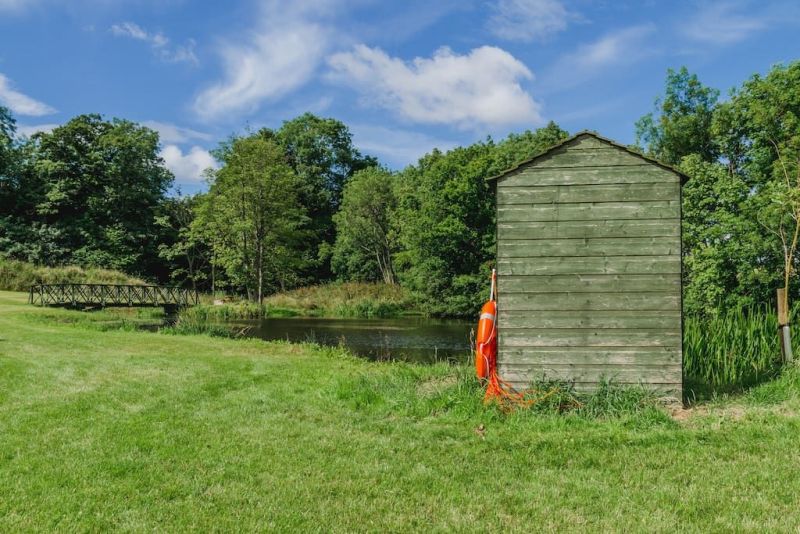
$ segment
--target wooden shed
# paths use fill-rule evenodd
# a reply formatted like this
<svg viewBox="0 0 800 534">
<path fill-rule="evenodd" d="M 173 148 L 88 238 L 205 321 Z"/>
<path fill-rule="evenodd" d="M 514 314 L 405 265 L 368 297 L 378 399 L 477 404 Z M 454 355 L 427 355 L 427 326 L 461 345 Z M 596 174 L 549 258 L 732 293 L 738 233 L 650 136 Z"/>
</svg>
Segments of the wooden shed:
<svg viewBox="0 0 800 534">
<path fill-rule="evenodd" d="M 676 170 L 592 132 L 582 132 L 492 179 L 496 183 L 498 310 L 498 373 L 516 388 L 524 388 L 539 379 L 571 381 L 578 390 L 592 390 L 604 379 L 617 384 L 642 384 L 667 396 L 682 397 L 681 211 L 681 186 L 686 177 Z"/>
</svg>

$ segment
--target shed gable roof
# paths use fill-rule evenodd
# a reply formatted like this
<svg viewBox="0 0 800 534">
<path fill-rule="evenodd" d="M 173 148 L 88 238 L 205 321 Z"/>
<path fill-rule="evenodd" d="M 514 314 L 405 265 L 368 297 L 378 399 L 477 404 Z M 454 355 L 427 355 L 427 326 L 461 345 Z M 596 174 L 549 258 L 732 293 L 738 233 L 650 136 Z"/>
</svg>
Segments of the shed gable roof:
<svg viewBox="0 0 800 534">
<path fill-rule="evenodd" d="M 540 153 L 528 159 L 523 161 L 501 173 L 497 175 L 487 178 L 488 182 L 498 180 L 525 167 L 534 163 L 540 159 L 569 144 L 582 138 L 591 137 L 611 146 L 624 151 L 641 159 L 678 175 L 681 179 L 682 184 L 688 180 L 688 176 L 672 166 L 661 162 L 653 158 L 600 135 L 594 131 L 584 130 L 573 135 L 563 140 Z"/>
</svg>

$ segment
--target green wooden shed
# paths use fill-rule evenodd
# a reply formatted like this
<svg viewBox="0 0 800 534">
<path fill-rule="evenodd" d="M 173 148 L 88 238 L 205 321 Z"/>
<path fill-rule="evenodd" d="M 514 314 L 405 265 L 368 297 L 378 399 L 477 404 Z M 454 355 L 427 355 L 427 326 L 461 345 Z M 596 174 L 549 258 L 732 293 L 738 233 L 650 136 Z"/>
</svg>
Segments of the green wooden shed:
<svg viewBox="0 0 800 534">
<path fill-rule="evenodd" d="M 682 390 L 681 217 L 681 186 L 686 177 L 675 169 L 592 132 L 583 131 L 492 179 L 496 185 L 498 317 L 498 373 L 519 390 L 540 379 L 571 381 L 577 390 L 591 390 L 604 380 L 619 384 L 642 384 L 666 396 L 680 399 Z"/>
</svg>

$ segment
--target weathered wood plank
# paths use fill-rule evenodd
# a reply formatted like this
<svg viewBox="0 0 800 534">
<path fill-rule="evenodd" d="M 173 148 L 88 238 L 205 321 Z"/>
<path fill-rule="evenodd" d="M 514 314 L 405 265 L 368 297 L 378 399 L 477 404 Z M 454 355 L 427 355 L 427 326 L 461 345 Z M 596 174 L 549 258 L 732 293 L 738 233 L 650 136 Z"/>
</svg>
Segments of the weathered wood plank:
<svg viewBox="0 0 800 534">
<path fill-rule="evenodd" d="M 523 204 L 576 203 L 582 202 L 633 201 L 665 201 L 678 199 L 680 184 L 676 182 L 659 182 L 655 183 L 633 184 L 583 185 L 568 185 L 525 187 L 507 187 L 499 188 L 497 192 L 497 206 Z"/>
<path fill-rule="evenodd" d="M 677 255 L 670 256 L 638 256 L 634 257 L 622 256 L 592 257 L 587 258 L 575 257 L 550 257 L 501 259 L 497 261 L 498 276 L 519 275 L 593 274 L 679 274 L 681 270 L 681 258 Z"/>
<path fill-rule="evenodd" d="M 617 220 L 636 219 L 675 219 L 680 217 L 680 204 L 678 200 L 672 201 L 613 202 L 548 204 L 497 206 L 497 220 L 499 224 L 511 222 L 564 221 L 580 221 L 613 219 Z"/>
<path fill-rule="evenodd" d="M 679 274 L 604 274 L 594 275 L 572 274 L 532 276 L 503 276 L 498 278 L 498 290 L 499 294 L 528 292 L 539 293 L 556 293 L 569 292 L 573 293 L 618 292 L 679 291 L 681 282 Z"/>
<path fill-rule="evenodd" d="M 602 347 L 631 346 L 640 347 L 661 346 L 678 347 L 681 343 L 681 330 L 654 329 L 552 329 L 510 328 L 506 327 L 498 330 L 498 342 L 500 347 Z"/>
<path fill-rule="evenodd" d="M 574 364 L 611 364 L 615 365 L 634 364 L 680 364 L 682 359 L 681 347 L 576 347 L 507 347 L 498 354 L 498 365 L 513 364 L 525 365 Z"/>
<path fill-rule="evenodd" d="M 646 384 L 641 384 L 641 386 L 654 393 L 657 397 L 666 401 L 675 402 L 681 402 L 682 396 L 681 389 L 682 385 L 679 383 L 662 384 L 648 383 Z M 572 389 L 579 393 L 590 393 L 596 390 L 600 382 L 570 382 Z M 517 382 L 509 380 L 504 381 L 518 391 L 523 391 L 529 386 L 530 382 Z M 626 386 L 636 386 L 640 383 L 625 383 L 615 382 L 615 384 Z"/>
<path fill-rule="evenodd" d="M 497 258 L 533 258 L 543 256 L 557 257 L 578 256 L 588 257 L 603 256 L 648 256 L 679 255 L 681 250 L 680 237 L 645 237 L 641 238 L 609 238 L 532 240 L 512 240 L 508 239 L 500 240 L 497 245 Z"/>
<path fill-rule="evenodd" d="M 498 329 L 515 328 L 594 328 L 598 329 L 607 328 L 648 328 L 681 329 L 681 315 L 680 310 L 609 311 L 605 312 L 597 311 L 578 311 L 574 310 L 564 311 L 559 310 L 551 311 L 511 311 L 501 308 L 498 312 Z"/>
<path fill-rule="evenodd" d="M 573 167 L 623 165 L 642 165 L 643 159 L 620 148 L 609 146 L 601 148 L 586 148 L 571 146 L 558 149 L 547 155 L 536 160 L 535 164 L 537 168 L 560 167 Z"/>
<path fill-rule="evenodd" d="M 680 295 L 676 292 L 663 292 L 623 293 L 619 292 L 605 293 L 507 293 L 498 293 L 498 308 L 507 311 L 597 311 L 612 310 L 616 311 L 657 310 L 680 310 Z"/>
<path fill-rule="evenodd" d="M 519 187 L 557 185 L 579 185 L 633 183 L 650 183 L 657 182 L 680 183 L 680 177 L 676 174 L 662 168 L 642 162 L 640 165 L 608 166 L 594 166 L 563 168 L 540 168 L 534 165 L 523 167 L 514 173 L 498 180 L 497 185 L 498 191 L 504 188 Z"/>
<path fill-rule="evenodd" d="M 569 143 L 565 144 L 564 147 L 570 150 L 575 149 L 587 149 L 600 148 L 604 149 L 613 148 L 617 148 L 608 143 L 595 137 L 588 135 L 583 135 Z"/>
<path fill-rule="evenodd" d="M 497 368 L 502 379 L 516 384 L 527 385 L 540 380 L 563 381 L 600 384 L 603 380 L 618 384 L 670 384 L 679 385 L 682 381 L 680 366 L 648 367 L 608 367 L 604 366 L 596 367 L 581 366 L 536 368 L 536 369 L 505 365 Z"/>
<path fill-rule="evenodd" d="M 513 239 L 551 239 L 584 238 L 657 237 L 680 237 L 680 219 L 670 219 L 607 220 L 527 222 L 498 223 L 497 228 L 498 242 Z"/>
</svg>

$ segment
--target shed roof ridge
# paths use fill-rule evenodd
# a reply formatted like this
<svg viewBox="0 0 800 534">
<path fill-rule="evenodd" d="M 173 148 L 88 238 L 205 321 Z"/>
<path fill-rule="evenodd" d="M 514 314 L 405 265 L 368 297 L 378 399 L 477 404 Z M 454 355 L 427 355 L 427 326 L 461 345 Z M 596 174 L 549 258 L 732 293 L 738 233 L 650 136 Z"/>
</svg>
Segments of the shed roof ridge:
<svg viewBox="0 0 800 534">
<path fill-rule="evenodd" d="M 603 136 L 593 130 L 584 129 L 562 140 L 541 152 L 494 176 L 487 178 L 487 182 L 497 180 L 519 169 L 532 163 L 536 160 L 547 155 L 569 143 L 583 136 L 591 136 L 612 146 L 623 150 L 648 162 L 656 165 L 674 173 L 681 177 L 682 184 L 688 179 L 688 176 L 684 173 L 673 166 L 662 162 L 656 159 L 630 147 Z"/>
</svg>

